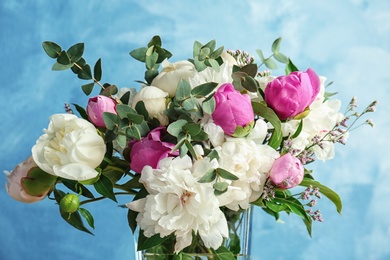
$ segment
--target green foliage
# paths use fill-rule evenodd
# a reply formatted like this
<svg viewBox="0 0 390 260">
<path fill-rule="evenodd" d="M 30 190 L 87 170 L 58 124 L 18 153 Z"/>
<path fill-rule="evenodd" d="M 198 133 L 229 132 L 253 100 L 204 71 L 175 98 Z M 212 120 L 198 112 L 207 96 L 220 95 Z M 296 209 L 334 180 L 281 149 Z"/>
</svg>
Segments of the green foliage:
<svg viewBox="0 0 390 260">
<path fill-rule="evenodd" d="M 194 42 L 193 51 L 193 60 L 189 60 L 194 64 L 196 69 L 198 72 L 202 71 L 208 67 L 212 67 L 215 71 L 219 72 L 220 68 L 220 66 L 222 63 L 222 58 L 220 57 L 223 51 L 224 47 L 222 46 L 215 50 L 216 46 L 216 40 L 212 40 L 210 41 L 204 45 L 201 43 L 197 41 Z"/>
<path fill-rule="evenodd" d="M 94 66 L 93 75 L 90 65 L 86 63 L 85 59 L 82 57 L 84 53 L 84 43 L 77 43 L 71 46 L 67 51 L 63 50 L 61 46 L 53 42 L 46 41 L 41 44 L 44 50 L 48 56 L 57 60 L 52 67 L 52 69 L 57 71 L 71 69 L 71 71 L 77 75 L 77 77 L 83 80 L 92 80 L 92 82 L 82 85 L 82 90 L 87 96 L 92 93 L 93 88 L 95 84 L 99 85 L 104 89 L 103 85 L 100 82 L 102 75 L 101 58 L 96 62 Z"/>
<path fill-rule="evenodd" d="M 281 143 L 283 138 L 283 134 L 281 128 L 281 122 L 275 112 L 270 108 L 265 105 L 265 104 L 257 102 L 252 102 L 252 106 L 255 114 L 266 120 L 272 124 L 274 128 L 272 135 L 269 141 L 268 145 L 275 149 L 279 147 Z"/>
<path fill-rule="evenodd" d="M 261 63 L 259 67 L 264 64 L 268 69 L 273 70 L 277 69 L 277 65 L 276 63 L 273 59 L 281 63 L 286 64 L 286 67 L 289 66 L 290 60 L 287 56 L 280 52 L 280 46 L 282 38 L 280 37 L 273 42 L 271 47 L 272 55 L 266 58 L 261 50 L 256 50 L 257 53 L 262 63 Z"/>
<path fill-rule="evenodd" d="M 113 189 L 113 184 L 109 178 L 102 174 L 99 179 L 98 181 L 93 184 L 97 192 L 104 196 L 105 197 L 117 202 Z"/>
<path fill-rule="evenodd" d="M 138 48 L 134 50 L 129 53 L 133 58 L 141 62 L 145 63 L 146 68 L 145 77 L 146 82 L 150 85 L 153 80 L 158 74 L 158 69 L 163 60 L 168 59 L 173 55 L 170 52 L 162 47 L 162 39 L 158 36 L 154 36 L 148 43 L 147 47 Z"/>
<path fill-rule="evenodd" d="M 90 234 L 93 235 L 93 233 L 86 228 L 83 222 L 80 214 L 78 210 L 72 213 L 65 212 L 59 207 L 61 217 L 69 224 L 75 228 L 82 231 Z M 59 205 L 61 201 L 66 195 L 63 191 L 56 189 L 54 189 L 54 197 Z M 88 224 L 90 220 L 89 219 Z"/>
</svg>

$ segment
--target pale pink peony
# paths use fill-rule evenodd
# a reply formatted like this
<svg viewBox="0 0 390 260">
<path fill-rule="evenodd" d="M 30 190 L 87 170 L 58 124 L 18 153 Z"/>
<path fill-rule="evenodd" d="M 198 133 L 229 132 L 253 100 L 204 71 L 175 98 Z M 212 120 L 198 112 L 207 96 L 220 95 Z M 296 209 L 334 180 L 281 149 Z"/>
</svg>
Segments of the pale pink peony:
<svg viewBox="0 0 390 260">
<path fill-rule="evenodd" d="M 288 153 L 275 160 L 269 173 L 269 177 L 272 182 L 277 186 L 282 188 L 287 189 L 294 187 L 298 185 L 302 182 L 304 175 L 304 168 L 300 160 L 289 153 Z"/>
<path fill-rule="evenodd" d="M 24 161 L 17 165 L 11 172 L 5 171 L 6 176 L 8 181 L 6 184 L 6 190 L 9 195 L 14 199 L 26 203 L 31 203 L 39 201 L 45 198 L 49 190 L 45 190 L 39 196 L 35 196 L 28 194 L 22 184 L 23 179 L 28 177 L 30 170 L 37 166 L 31 155 Z"/>
<path fill-rule="evenodd" d="M 99 127 L 105 127 L 105 125 L 103 117 L 103 113 L 105 112 L 109 112 L 115 114 L 117 114 L 115 107 L 116 107 L 116 102 L 112 99 L 108 97 L 102 95 L 98 95 L 89 99 L 86 111 L 88 115 L 89 120 L 96 126 Z"/>
</svg>

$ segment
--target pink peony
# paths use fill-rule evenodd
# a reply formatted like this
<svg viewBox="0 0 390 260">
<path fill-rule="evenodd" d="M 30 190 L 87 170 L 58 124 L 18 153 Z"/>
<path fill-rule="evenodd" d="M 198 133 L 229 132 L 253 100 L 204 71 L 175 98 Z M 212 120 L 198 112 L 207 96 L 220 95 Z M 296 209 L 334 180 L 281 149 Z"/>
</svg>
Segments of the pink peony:
<svg viewBox="0 0 390 260">
<path fill-rule="evenodd" d="M 44 182 L 49 179 L 49 181 L 42 185 L 42 182 L 31 177 L 30 174 L 33 169 L 38 168 L 31 155 L 30 157 L 18 165 L 10 172 L 5 171 L 8 182 L 6 185 L 6 190 L 9 195 L 14 199 L 26 203 L 31 203 L 39 201 L 45 198 L 47 194 L 51 190 L 50 180 L 54 184 L 56 177 L 42 172 L 45 178 Z M 28 179 L 31 181 L 28 183 L 24 183 L 24 179 Z M 35 192 L 37 194 L 29 194 L 28 190 Z"/>
<path fill-rule="evenodd" d="M 253 126 L 254 118 L 254 114 L 249 95 L 245 94 L 241 94 L 239 91 L 235 90 L 232 84 L 226 83 L 219 87 L 217 91 L 214 96 L 216 102 L 216 106 L 212 116 L 215 124 L 220 126 L 224 130 L 225 134 L 232 136 L 241 137 L 247 135 Z"/>
<path fill-rule="evenodd" d="M 265 101 L 268 106 L 272 108 L 281 120 L 291 119 L 305 111 L 313 102 L 320 90 L 320 80 L 316 73 L 310 68 L 305 72 L 297 71 L 285 76 L 280 76 L 273 80 L 272 82 L 268 83 L 265 89 Z"/>
<path fill-rule="evenodd" d="M 88 115 L 89 120 L 96 126 L 99 127 L 105 127 L 105 125 L 103 117 L 103 113 L 105 112 L 109 112 L 115 114 L 117 114 L 115 107 L 116 107 L 116 102 L 112 99 L 108 97 L 102 95 L 98 95 L 89 99 L 88 104 L 86 111 Z"/>
<path fill-rule="evenodd" d="M 275 160 L 271 169 L 269 173 L 269 177 L 272 182 L 277 186 L 282 188 L 287 189 L 294 187 L 298 185 L 302 182 L 304 175 L 304 168 L 300 160 L 289 153 L 288 153 Z"/>
<path fill-rule="evenodd" d="M 178 151 L 171 153 L 172 148 L 176 145 L 168 142 L 162 142 L 161 140 L 162 136 L 166 134 L 166 127 L 158 127 L 153 130 L 145 137 L 140 140 L 132 141 L 129 145 L 131 149 L 130 154 L 130 168 L 137 173 L 141 173 L 144 166 L 149 165 L 155 170 L 158 166 L 159 161 L 166 157 L 179 155 Z"/>
</svg>

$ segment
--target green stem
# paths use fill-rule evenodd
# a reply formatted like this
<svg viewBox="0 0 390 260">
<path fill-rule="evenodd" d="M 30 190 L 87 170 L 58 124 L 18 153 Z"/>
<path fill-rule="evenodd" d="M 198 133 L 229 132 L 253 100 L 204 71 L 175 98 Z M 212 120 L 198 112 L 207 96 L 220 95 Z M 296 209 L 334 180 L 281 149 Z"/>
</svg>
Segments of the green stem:
<svg viewBox="0 0 390 260">
<path fill-rule="evenodd" d="M 108 198 L 103 196 L 101 197 L 95 198 L 87 200 L 85 200 L 81 202 L 80 201 L 80 206 L 86 204 L 101 200 Z M 129 193 L 127 192 L 117 192 L 113 194 L 117 195 L 129 195 Z"/>
</svg>

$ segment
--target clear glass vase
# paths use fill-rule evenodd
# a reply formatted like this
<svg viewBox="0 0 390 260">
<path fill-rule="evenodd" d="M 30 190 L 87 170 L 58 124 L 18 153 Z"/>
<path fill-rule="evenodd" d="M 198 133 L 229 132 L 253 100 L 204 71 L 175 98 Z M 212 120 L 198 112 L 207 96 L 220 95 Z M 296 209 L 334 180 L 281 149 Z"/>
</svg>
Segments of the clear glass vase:
<svg viewBox="0 0 390 260">
<path fill-rule="evenodd" d="M 229 238 L 225 239 L 222 245 L 225 249 L 214 251 L 207 248 L 203 248 L 198 246 L 194 246 L 194 244 L 202 244 L 197 241 L 200 237 L 195 237 L 192 245 L 184 249 L 177 256 L 167 248 L 173 248 L 175 241 L 171 240 L 165 241 L 164 244 L 141 251 L 136 251 L 136 260 L 167 260 L 184 259 L 188 260 L 192 259 L 197 260 L 221 259 L 221 255 L 225 259 L 231 259 L 246 260 L 251 258 L 252 217 L 252 206 L 248 209 L 237 212 L 227 209 L 224 210 L 225 215 L 229 226 Z M 135 248 L 137 248 L 137 237 L 135 237 Z"/>
</svg>

